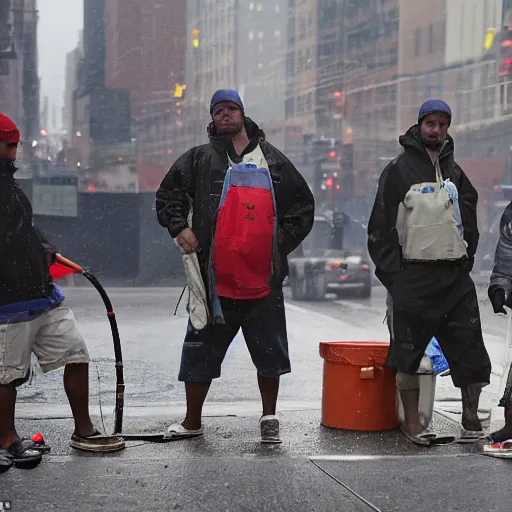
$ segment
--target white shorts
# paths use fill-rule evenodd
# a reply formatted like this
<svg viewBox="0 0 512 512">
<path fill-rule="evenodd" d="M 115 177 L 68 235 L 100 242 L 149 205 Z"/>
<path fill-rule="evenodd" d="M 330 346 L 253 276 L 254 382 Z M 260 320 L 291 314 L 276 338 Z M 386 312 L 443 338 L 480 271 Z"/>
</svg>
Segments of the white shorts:
<svg viewBox="0 0 512 512">
<path fill-rule="evenodd" d="M 29 378 L 32 352 L 36 355 L 41 368 L 44 373 L 60 368 L 68 364 L 89 363 L 89 356 L 84 339 L 78 330 L 75 317 L 71 309 L 61 306 L 49 310 L 33 320 L 17 323 L 11 323 L 0 325 L 0 385 L 7 385 L 15 382 L 20 385 Z"/>
</svg>

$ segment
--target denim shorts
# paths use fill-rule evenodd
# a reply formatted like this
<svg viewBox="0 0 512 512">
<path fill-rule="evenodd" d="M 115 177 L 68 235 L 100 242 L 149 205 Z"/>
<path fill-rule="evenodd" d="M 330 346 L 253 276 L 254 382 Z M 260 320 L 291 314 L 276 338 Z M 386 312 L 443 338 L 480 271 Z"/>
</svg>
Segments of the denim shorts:
<svg viewBox="0 0 512 512">
<path fill-rule="evenodd" d="M 273 291 L 264 298 L 247 300 L 220 298 L 225 324 L 217 324 L 196 332 L 189 323 L 183 345 L 179 381 L 186 382 L 208 382 L 221 376 L 221 366 L 230 345 L 241 328 L 253 362 L 260 377 L 276 377 L 291 372 L 289 357 L 283 294 L 279 291 Z"/>
</svg>

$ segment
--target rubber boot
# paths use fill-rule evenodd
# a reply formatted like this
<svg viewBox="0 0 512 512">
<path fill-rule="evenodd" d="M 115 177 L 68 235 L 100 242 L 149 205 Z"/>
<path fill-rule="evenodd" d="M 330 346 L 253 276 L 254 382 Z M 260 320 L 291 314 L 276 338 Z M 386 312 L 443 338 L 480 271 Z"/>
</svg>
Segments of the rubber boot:
<svg viewBox="0 0 512 512">
<path fill-rule="evenodd" d="M 489 435 L 489 440 L 494 443 L 501 443 L 512 439 L 512 404 L 506 404 L 504 410 L 505 422 L 505 426 L 501 429 Z"/>
<path fill-rule="evenodd" d="M 461 387 L 462 405 L 462 427 L 469 432 L 482 432 L 482 426 L 478 414 L 479 403 L 481 392 L 485 384 L 481 383 L 474 383 Z"/>
</svg>

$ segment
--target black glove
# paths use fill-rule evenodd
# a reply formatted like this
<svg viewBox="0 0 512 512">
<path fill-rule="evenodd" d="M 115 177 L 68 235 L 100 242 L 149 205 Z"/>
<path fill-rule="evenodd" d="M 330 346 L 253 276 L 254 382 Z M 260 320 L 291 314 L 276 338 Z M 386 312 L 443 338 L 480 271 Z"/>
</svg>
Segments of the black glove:
<svg viewBox="0 0 512 512">
<path fill-rule="evenodd" d="M 506 295 L 505 291 L 502 287 L 495 285 L 489 287 L 488 291 L 488 295 L 490 300 L 493 307 L 494 313 L 498 314 L 500 313 L 507 314 L 504 308 L 506 301 Z"/>
<path fill-rule="evenodd" d="M 48 243 L 43 243 L 44 250 L 46 255 L 47 261 L 49 267 L 55 262 L 56 258 L 56 250 L 54 246 L 52 244 Z"/>
</svg>

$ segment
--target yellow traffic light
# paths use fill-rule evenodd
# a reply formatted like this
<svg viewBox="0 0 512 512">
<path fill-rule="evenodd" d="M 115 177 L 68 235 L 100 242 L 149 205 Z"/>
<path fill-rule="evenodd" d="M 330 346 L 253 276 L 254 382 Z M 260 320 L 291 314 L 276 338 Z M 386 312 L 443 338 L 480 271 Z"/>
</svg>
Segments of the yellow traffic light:
<svg viewBox="0 0 512 512">
<path fill-rule="evenodd" d="M 199 46 L 199 38 L 200 32 L 198 29 L 194 29 L 192 32 L 193 38 L 192 43 L 194 48 L 198 48 Z"/>
<path fill-rule="evenodd" d="M 486 32 L 485 40 L 484 45 L 484 49 L 487 50 L 491 49 L 492 46 L 494 41 L 495 33 L 496 32 L 494 28 L 488 28 Z"/>
<path fill-rule="evenodd" d="M 183 98 L 184 92 L 186 88 L 186 85 L 176 84 L 175 85 L 175 89 L 173 94 L 174 98 Z"/>
</svg>

